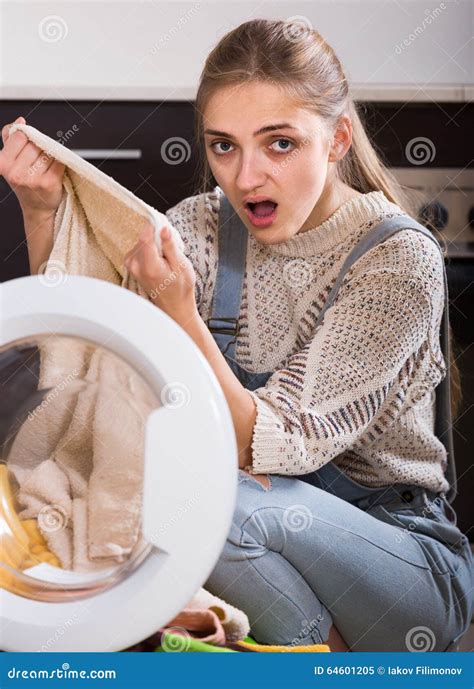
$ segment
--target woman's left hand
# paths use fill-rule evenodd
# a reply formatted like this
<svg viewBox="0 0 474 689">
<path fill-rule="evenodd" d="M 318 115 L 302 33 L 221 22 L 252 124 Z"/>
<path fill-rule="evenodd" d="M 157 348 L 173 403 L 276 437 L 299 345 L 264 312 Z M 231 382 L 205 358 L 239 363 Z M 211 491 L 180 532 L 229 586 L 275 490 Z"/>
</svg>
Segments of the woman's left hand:
<svg viewBox="0 0 474 689">
<path fill-rule="evenodd" d="M 154 237 L 154 229 L 151 224 L 141 234 L 138 242 L 126 255 L 124 259 L 124 265 L 145 291 L 153 303 L 174 319 L 181 318 L 194 312 L 196 308 L 195 297 L 195 288 L 196 276 L 192 263 L 177 246 L 169 229 L 165 227 L 160 229 L 163 257 L 159 254 Z"/>
</svg>

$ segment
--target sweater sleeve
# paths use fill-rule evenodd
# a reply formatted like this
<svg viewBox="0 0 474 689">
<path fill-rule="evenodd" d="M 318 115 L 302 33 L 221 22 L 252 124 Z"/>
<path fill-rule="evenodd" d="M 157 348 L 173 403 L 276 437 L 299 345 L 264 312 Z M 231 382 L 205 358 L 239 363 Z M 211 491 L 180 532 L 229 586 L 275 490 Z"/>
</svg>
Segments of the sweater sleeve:
<svg viewBox="0 0 474 689">
<path fill-rule="evenodd" d="M 407 391 L 413 380 L 416 389 L 421 385 L 419 375 L 432 375 L 431 362 L 435 361 L 437 384 L 445 372 L 443 355 L 432 351 L 431 339 L 438 333 L 443 304 L 443 269 L 439 252 L 436 248 L 428 254 L 433 265 L 425 267 L 422 277 L 393 270 L 382 269 L 358 271 L 342 284 L 335 300 L 309 342 L 285 362 L 285 367 L 274 372 L 265 385 L 250 393 L 255 401 L 257 414 L 253 432 L 251 473 L 305 474 L 316 470 L 359 441 L 369 443 L 375 440 L 397 419 L 410 397 Z"/>
<path fill-rule="evenodd" d="M 166 211 L 165 215 L 178 232 L 183 240 L 185 254 L 191 262 L 194 268 L 196 276 L 195 294 L 196 302 L 199 311 L 202 304 L 205 286 L 209 272 L 210 255 L 209 244 L 214 242 L 216 229 L 215 192 L 208 192 L 185 198 Z"/>
</svg>

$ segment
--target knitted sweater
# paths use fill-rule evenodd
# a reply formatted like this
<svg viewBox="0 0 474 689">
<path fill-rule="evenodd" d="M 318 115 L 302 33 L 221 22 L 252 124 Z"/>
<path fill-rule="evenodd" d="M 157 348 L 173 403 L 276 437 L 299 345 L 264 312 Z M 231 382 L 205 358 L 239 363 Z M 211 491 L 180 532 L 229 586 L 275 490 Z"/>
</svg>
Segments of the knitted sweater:
<svg viewBox="0 0 474 689">
<path fill-rule="evenodd" d="M 331 460 L 353 480 L 371 488 L 399 483 L 417 484 L 437 492 L 450 487 L 444 476 L 446 450 L 434 433 L 434 389 L 447 372 L 440 346 L 439 331 L 444 303 L 443 258 L 434 242 L 417 231 L 403 229 L 359 258 L 348 272 L 332 306 L 326 312 L 323 323 L 315 328 L 316 319 L 349 251 L 371 227 L 385 217 L 403 214 L 402 209 L 388 200 L 381 190 L 350 199 L 318 226 L 278 244 L 263 246 L 249 233 L 239 322 L 240 330 L 235 353 L 236 361 L 252 372 L 274 371 L 264 386 L 250 392 L 258 408 L 252 441 L 252 473 L 302 475 L 316 470 Z M 209 318 L 216 276 L 218 213 L 222 191 L 217 185 L 212 191 L 183 199 L 165 214 L 181 235 L 197 275 L 196 298 L 202 319 Z"/>
</svg>

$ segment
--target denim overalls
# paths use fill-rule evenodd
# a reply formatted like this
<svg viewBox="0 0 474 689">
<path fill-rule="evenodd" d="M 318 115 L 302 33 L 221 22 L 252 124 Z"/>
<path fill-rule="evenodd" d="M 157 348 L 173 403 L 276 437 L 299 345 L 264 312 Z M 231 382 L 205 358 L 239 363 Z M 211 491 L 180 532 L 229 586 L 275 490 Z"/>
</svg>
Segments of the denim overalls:
<svg viewBox="0 0 474 689">
<path fill-rule="evenodd" d="M 331 461 L 316 471 L 296 477 L 270 475 L 272 489 L 266 489 L 245 472 L 239 471 L 239 504 L 234 519 L 248 521 L 264 504 L 265 494 L 275 496 L 275 488 L 284 484 L 288 493 L 289 481 L 297 479 L 345 501 L 384 522 L 410 532 L 410 537 L 416 537 L 423 548 L 424 560 L 415 562 L 417 556 L 412 555 L 411 564 L 422 569 L 429 561 L 438 576 L 449 575 L 457 585 L 462 602 L 451 621 L 445 622 L 452 627 L 446 637 L 448 644 L 440 641 L 441 631 L 432 647 L 421 650 L 456 650 L 458 641 L 469 624 L 472 614 L 473 560 L 468 540 L 456 526 L 456 515 L 450 504 L 456 495 L 456 475 L 453 449 L 449 365 L 447 374 L 436 390 L 436 434 L 446 447 L 448 460 L 446 475 L 450 488 L 447 495 L 434 493 L 416 485 L 396 484 L 381 488 L 366 487 L 350 478 Z M 273 372 L 251 373 L 236 362 L 235 351 L 243 277 L 245 272 L 248 231 L 223 194 L 219 214 L 218 243 L 218 268 L 211 315 L 206 324 L 232 370 L 245 388 L 252 390 L 264 386 Z M 442 252 L 439 243 L 428 230 L 409 216 L 400 216 L 385 220 L 373 227 L 350 252 L 318 317 L 316 327 L 321 323 L 325 312 L 331 305 L 347 271 L 360 256 L 398 231 L 409 228 L 423 233 L 435 242 Z M 360 641 L 360 630 L 347 629 L 344 638 L 353 650 L 412 650 L 404 637 L 401 647 L 385 638 L 382 648 L 376 648 L 376 640 L 370 637 Z M 261 624 L 263 613 L 252 625 L 252 611 L 248 609 L 248 595 L 241 599 L 237 590 L 234 602 L 245 609 L 251 620 L 252 630 L 259 632 L 262 643 L 291 643 L 275 630 Z M 218 588 L 229 602 L 233 603 L 232 592 L 226 584 L 226 577 L 235 577 L 236 573 L 232 568 L 226 575 L 225 548 L 221 560 L 207 584 L 218 595 Z M 441 326 L 441 347 L 445 360 L 449 362 L 448 303 L 447 277 L 444 269 L 445 305 Z M 324 642 L 323 628 L 327 629 L 332 616 L 326 613 L 326 622 L 316 626 L 303 638 L 296 634 L 301 643 Z M 339 619 L 336 625 L 340 633 L 345 624 Z M 451 559 L 449 563 L 440 560 L 446 552 Z M 376 546 L 389 549 L 389 544 L 378 542 Z M 268 527 L 261 524 L 267 539 L 269 535 Z M 252 490 L 247 506 L 243 504 Z M 235 562 L 235 553 L 227 558 Z M 462 557 L 463 567 L 457 570 Z"/>
</svg>

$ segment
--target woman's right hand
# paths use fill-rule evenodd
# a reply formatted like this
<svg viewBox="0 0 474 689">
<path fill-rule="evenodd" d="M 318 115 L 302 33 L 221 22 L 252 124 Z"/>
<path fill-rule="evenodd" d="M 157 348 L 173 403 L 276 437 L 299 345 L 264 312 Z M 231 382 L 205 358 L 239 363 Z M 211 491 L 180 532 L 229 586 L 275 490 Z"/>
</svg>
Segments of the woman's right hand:
<svg viewBox="0 0 474 689">
<path fill-rule="evenodd" d="M 2 129 L 3 148 L 0 152 L 0 172 L 17 196 L 24 215 L 40 215 L 56 211 L 62 198 L 62 182 L 65 165 L 49 156 L 37 146 L 27 139 L 23 132 L 17 131 L 10 136 L 9 131 L 10 124 L 6 124 Z M 26 124 L 24 117 L 18 117 L 14 123 Z"/>
</svg>

